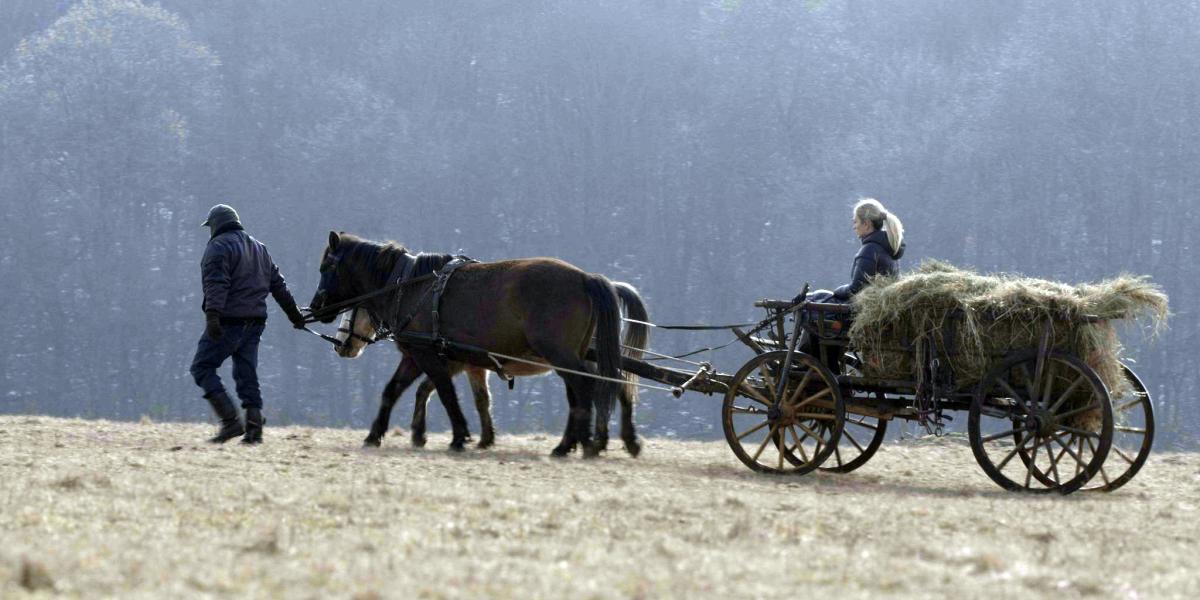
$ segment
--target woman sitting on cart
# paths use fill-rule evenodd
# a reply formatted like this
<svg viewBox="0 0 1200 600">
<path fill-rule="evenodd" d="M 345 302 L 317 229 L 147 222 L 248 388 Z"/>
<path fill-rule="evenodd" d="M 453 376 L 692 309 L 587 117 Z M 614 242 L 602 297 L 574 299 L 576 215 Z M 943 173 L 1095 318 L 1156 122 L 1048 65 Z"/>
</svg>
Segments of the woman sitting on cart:
<svg viewBox="0 0 1200 600">
<path fill-rule="evenodd" d="M 856 203 L 853 209 L 853 229 L 860 239 L 862 244 L 854 260 L 851 272 L 851 281 L 833 291 L 819 290 L 809 293 L 806 298 L 796 297 L 794 303 L 806 299 L 810 302 L 826 304 L 846 304 L 876 276 L 893 275 L 899 272 L 898 262 L 905 250 L 903 225 L 899 218 L 884 209 L 881 203 L 874 199 L 866 198 Z M 799 348 L 803 351 L 826 361 L 826 365 L 835 373 L 841 372 L 841 352 L 823 357 L 819 343 L 805 331 L 801 338 Z M 832 314 L 810 308 L 800 317 L 811 323 L 821 319 L 834 322 L 833 331 L 843 331 L 848 315 Z"/>
<path fill-rule="evenodd" d="M 880 202 L 874 199 L 866 198 L 856 203 L 853 209 L 853 230 L 859 237 L 862 244 L 853 261 L 850 283 L 842 285 L 833 291 L 819 290 L 809 293 L 807 300 L 811 302 L 844 304 L 868 284 L 871 278 L 882 275 L 895 275 L 899 270 L 898 262 L 905 252 L 903 225 L 899 218 L 887 211 Z"/>
</svg>

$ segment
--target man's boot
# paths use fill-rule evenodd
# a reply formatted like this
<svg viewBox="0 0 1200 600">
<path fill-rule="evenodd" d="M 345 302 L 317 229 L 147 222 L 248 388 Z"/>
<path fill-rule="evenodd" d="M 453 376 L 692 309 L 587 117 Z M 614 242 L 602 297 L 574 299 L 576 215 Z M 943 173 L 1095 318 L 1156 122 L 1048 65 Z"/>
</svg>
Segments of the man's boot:
<svg viewBox="0 0 1200 600">
<path fill-rule="evenodd" d="M 221 428 L 216 435 L 208 440 L 211 443 L 220 444 L 243 434 L 245 429 L 239 417 L 238 410 L 226 393 L 220 392 L 204 396 L 209 402 L 220 421 Z"/>
<path fill-rule="evenodd" d="M 263 417 L 260 409 L 252 408 L 247 408 L 246 413 L 245 434 L 241 443 L 248 445 L 253 445 L 262 443 L 263 426 L 265 425 L 265 418 Z"/>
</svg>

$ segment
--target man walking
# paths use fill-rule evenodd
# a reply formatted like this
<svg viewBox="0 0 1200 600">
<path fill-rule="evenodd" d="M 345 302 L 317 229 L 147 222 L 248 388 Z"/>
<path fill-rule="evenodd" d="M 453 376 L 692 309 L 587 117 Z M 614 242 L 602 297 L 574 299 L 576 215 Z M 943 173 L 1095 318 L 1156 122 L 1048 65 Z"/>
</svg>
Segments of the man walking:
<svg viewBox="0 0 1200 600">
<path fill-rule="evenodd" d="M 296 328 L 304 325 L 303 318 L 283 278 L 264 245 L 245 232 L 236 211 L 230 206 L 219 204 L 211 208 L 204 225 L 212 232 L 202 260 L 203 310 L 206 316 L 206 325 L 190 369 L 192 375 L 220 420 L 220 430 L 209 442 L 222 443 L 244 434 L 242 444 L 261 444 L 263 427 L 262 404 L 256 370 L 259 341 L 266 324 L 266 295 L 270 293 Z M 231 357 L 237 393 L 245 410 L 245 425 L 216 372 L 218 367 Z"/>
</svg>

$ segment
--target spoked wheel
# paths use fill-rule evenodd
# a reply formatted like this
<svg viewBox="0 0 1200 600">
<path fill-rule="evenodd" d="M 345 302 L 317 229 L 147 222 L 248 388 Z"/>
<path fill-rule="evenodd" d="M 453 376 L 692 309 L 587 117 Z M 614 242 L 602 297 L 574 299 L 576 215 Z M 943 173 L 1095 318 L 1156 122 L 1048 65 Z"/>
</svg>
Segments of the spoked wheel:
<svg viewBox="0 0 1200 600">
<path fill-rule="evenodd" d="M 968 423 L 970 443 L 978 463 L 988 476 L 1000 486 L 1013 491 L 1070 493 L 1079 489 L 1099 471 L 1108 455 L 1113 435 L 1113 410 L 1107 391 L 1093 370 L 1075 356 L 1055 351 L 1040 361 L 1037 352 L 1025 353 L 1009 359 L 981 382 L 971 406 Z"/>
<path fill-rule="evenodd" d="M 1126 381 L 1126 388 L 1123 394 L 1112 398 L 1114 416 L 1113 439 L 1110 452 L 1098 475 L 1084 486 L 1084 491 L 1113 491 L 1132 480 L 1145 463 L 1152 447 L 1154 435 L 1154 420 L 1151 396 L 1141 380 L 1128 366 L 1122 364 L 1122 371 Z"/>
<path fill-rule="evenodd" d="M 1154 428 L 1152 402 L 1149 394 L 1141 380 L 1128 366 L 1122 364 L 1122 374 L 1126 381 L 1121 396 L 1113 398 L 1114 422 L 1112 444 L 1107 458 L 1096 475 L 1083 486 L 1082 491 L 1114 491 L 1130 481 L 1135 476 L 1147 459 L 1153 442 Z M 1036 467 L 1033 475 L 1049 486 L 1052 482 L 1051 475 Z M 1028 464 L 1031 455 L 1024 450 L 1021 455 L 1023 461 Z"/>
<path fill-rule="evenodd" d="M 884 440 L 888 422 L 876 417 L 847 412 L 842 433 L 832 458 L 819 468 L 823 471 L 839 473 L 848 473 L 866 464 L 874 455 Z M 858 357 L 852 354 L 847 354 L 843 356 L 844 373 L 851 375 L 861 375 L 861 362 Z"/>
<path fill-rule="evenodd" d="M 800 352 L 794 354 L 786 386 L 782 394 L 776 394 L 786 355 L 785 351 L 763 353 L 751 359 L 734 375 L 723 404 L 722 417 L 725 436 L 735 455 L 750 468 L 762 472 L 804 474 L 817 468 L 834 453 L 842 432 L 845 414 L 842 396 L 833 374 L 815 358 Z"/>
</svg>

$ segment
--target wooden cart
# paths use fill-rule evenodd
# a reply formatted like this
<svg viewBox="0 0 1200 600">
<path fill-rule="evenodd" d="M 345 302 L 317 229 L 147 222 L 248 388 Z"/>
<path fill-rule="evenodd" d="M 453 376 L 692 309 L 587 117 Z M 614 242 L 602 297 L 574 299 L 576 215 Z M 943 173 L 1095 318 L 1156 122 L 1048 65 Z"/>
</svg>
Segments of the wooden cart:
<svg viewBox="0 0 1200 600">
<path fill-rule="evenodd" d="M 725 386 L 722 420 L 725 436 L 735 455 L 750 468 L 762 472 L 803 474 L 818 469 L 843 473 L 862 467 L 873 456 L 885 438 L 888 423 L 894 419 L 914 420 L 938 431 L 950 412 L 966 412 L 969 442 L 978 464 L 991 479 L 1008 490 L 1069 493 L 1082 489 L 1111 491 L 1130 481 L 1148 457 L 1154 433 L 1152 403 L 1144 385 L 1127 365 L 1124 369 L 1130 391 L 1113 400 L 1096 372 L 1079 357 L 1050 347 L 1048 322 L 1038 348 L 1017 348 L 995 359 L 993 369 L 980 381 L 957 386 L 943 353 L 952 348 L 953 331 L 942 332 L 943 342 L 925 344 L 930 351 L 917 353 L 915 343 L 898 346 L 912 353 L 916 368 L 911 379 L 895 380 L 864 377 L 861 358 L 848 337 L 850 306 L 765 300 L 755 304 L 767 311 L 766 338 L 735 332 L 757 354 L 731 376 L 710 375 L 706 378 Z M 794 323 L 789 333 L 785 324 L 790 317 Z"/>
</svg>

